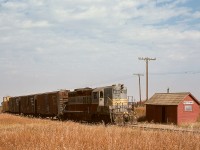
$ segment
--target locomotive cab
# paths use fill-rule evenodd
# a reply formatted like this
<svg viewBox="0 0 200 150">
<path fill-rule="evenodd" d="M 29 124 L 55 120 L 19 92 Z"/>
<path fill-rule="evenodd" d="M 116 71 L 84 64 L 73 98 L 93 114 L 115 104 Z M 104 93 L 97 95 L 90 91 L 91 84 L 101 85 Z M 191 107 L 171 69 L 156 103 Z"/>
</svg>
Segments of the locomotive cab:
<svg viewBox="0 0 200 150">
<path fill-rule="evenodd" d="M 127 92 L 127 88 L 122 84 L 117 84 L 119 85 L 115 85 L 98 88 L 95 88 L 92 93 L 92 102 L 93 104 L 97 104 L 97 113 L 103 115 L 109 116 L 111 122 L 116 122 L 114 123 L 120 122 L 127 121 L 131 120 L 126 118 L 130 118 L 132 114 L 132 112 L 129 112 L 128 105 Z"/>
<path fill-rule="evenodd" d="M 93 100 L 93 104 L 95 104 L 95 103 L 99 105 L 97 106 L 105 106 L 104 91 L 104 89 L 102 88 L 97 88 L 93 90 L 92 95 Z"/>
<path fill-rule="evenodd" d="M 102 89 L 100 92 L 99 90 L 99 106 L 104 106 L 104 93 Z"/>
</svg>

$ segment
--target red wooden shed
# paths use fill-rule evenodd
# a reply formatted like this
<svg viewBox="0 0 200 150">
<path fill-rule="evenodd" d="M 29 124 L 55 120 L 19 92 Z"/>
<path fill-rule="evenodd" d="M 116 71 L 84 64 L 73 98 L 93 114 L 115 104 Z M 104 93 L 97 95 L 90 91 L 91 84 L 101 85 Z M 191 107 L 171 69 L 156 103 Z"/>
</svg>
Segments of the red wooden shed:
<svg viewBox="0 0 200 150">
<path fill-rule="evenodd" d="M 145 104 L 146 104 L 146 116 L 148 121 L 151 122 L 151 121 L 161 123 L 172 123 L 180 125 L 180 124 L 187 123 L 191 123 L 196 122 L 199 116 L 200 110 L 200 103 L 191 93 L 187 92 L 183 93 L 157 93 L 152 96 Z"/>
</svg>

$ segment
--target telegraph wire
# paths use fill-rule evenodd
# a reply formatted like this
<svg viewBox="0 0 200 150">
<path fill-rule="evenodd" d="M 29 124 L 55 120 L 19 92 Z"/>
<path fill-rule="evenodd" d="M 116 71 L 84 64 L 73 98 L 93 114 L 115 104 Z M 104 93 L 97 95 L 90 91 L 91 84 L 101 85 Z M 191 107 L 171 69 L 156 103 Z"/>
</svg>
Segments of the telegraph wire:
<svg viewBox="0 0 200 150">
<path fill-rule="evenodd" d="M 111 84 L 119 83 L 119 82 L 127 80 L 133 78 L 133 75 L 131 74 L 124 74 L 126 75 L 119 76 L 119 77 L 106 80 L 102 80 L 97 82 L 93 82 L 85 85 L 85 87 L 98 87 L 102 85 L 103 86 L 108 85 L 106 84 L 110 84 L 113 83 Z"/>
<path fill-rule="evenodd" d="M 95 81 L 87 84 L 85 84 L 82 86 L 89 87 L 98 87 L 102 85 L 103 86 L 113 83 L 113 84 L 116 83 L 124 82 L 125 81 L 133 78 L 133 74 L 125 74 L 120 76 L 119 76 L 115 78 L 108 78 L 105 80 L 103 80 L 103 79 L 96 82 Z M 149 75 L 152 76 L 164 76 L 171 75 L 173 76 L 180 75 L 178 76 L 183 75 L 195 75 L 200 74 L 200 71 L 184 71 L 182 72 L 168 72 L 152 73 L 150 71 Z"/>
<path fill-rule="evenodd" d="M 151 75 L 189 75 L 196 74 L 200 74 L 200 71 L 186 71 L 184 72 L 170 72 L 156 73 L 148 73 Z"/>
</svg>

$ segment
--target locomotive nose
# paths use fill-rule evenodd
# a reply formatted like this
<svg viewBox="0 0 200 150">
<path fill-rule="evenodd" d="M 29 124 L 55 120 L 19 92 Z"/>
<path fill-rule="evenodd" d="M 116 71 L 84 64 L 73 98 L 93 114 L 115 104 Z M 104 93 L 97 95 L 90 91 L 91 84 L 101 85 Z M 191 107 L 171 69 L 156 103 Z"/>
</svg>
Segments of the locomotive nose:
<svg viewBox="0 0 200 150">
<path fill-rule="evenodd" d="M 130 121 L 130 117 L 128 113 L 126 112 L 124 112 L 123 117 L 123 121 L 125 122 L 129 122 Z"/>
</svg>

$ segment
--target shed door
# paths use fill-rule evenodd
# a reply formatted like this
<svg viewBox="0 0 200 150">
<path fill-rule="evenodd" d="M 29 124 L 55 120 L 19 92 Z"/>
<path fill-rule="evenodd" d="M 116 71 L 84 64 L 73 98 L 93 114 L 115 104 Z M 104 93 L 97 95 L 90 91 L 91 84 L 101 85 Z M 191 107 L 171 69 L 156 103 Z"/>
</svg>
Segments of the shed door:
<svg viewBox="0 0 200 150">
<path fill-rule="evenodd" d="M 166 123 L 166 111 L 165 106 L 162 106 L 162 123 Z"/>
</svg>

